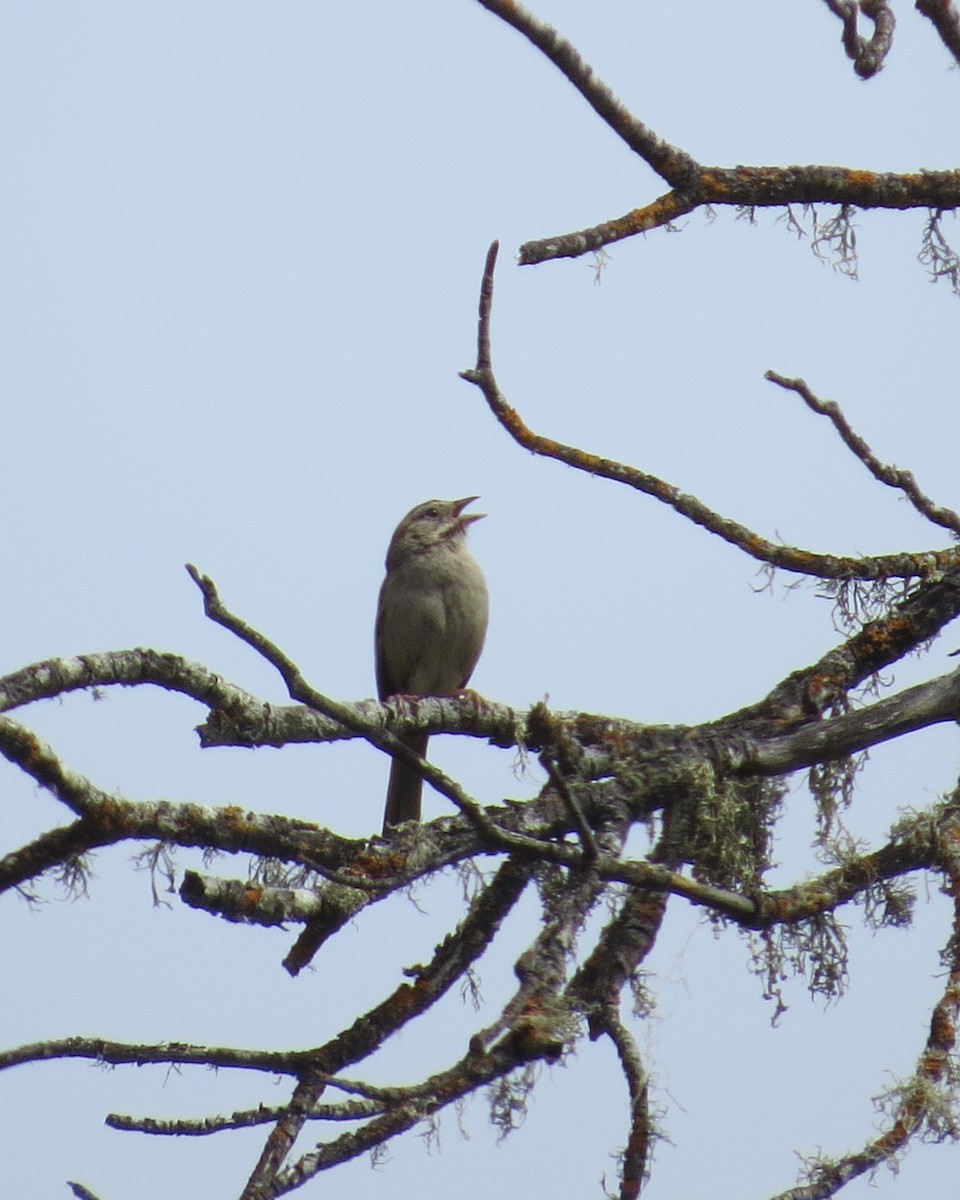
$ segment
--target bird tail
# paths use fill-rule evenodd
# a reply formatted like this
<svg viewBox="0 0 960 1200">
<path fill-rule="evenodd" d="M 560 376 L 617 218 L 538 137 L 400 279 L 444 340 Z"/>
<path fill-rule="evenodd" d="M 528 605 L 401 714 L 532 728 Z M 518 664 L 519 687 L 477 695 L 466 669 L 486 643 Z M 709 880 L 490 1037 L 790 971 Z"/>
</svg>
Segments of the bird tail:
<svg viewBox="0 0 960 1200">
<path fill-rule="evenodd" d="M 422 777 L 408 764 L 396 758 L 392 760 L 386 799 L 383 829 L 384 835 L 393 827 L 408 821 L 419 820 L 421 815 Z M 405 740 L 405 744 L 421 757 L 425 757 L 429 738 L 427 734 L 418 733 Z"/>
</svg>

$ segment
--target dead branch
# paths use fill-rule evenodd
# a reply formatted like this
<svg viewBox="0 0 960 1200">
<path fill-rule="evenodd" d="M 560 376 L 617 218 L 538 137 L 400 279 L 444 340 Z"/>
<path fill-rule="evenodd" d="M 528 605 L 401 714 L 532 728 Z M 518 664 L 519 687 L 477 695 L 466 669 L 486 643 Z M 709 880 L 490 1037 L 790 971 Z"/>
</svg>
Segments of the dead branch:
<svg viewBox="0 0 960 1200">
<path fill-rule="evenodd" d="M 859 4 L 854 0 L 825 0 L 826 5 L 843 23 L 842 41 L 846 54 L 853 62 L 855 72 L 863 79 L 871 78 L 881 70 L 891 47 L 896 23 L 894 14 L 885 0 L 860 0 Z M 873 22 L 874 30 L 871 38 L 864 38 L 858 31 L 858 16 L 861 12 Z"/>
<path fill-rule="evenodd" d="M 705 166 L 660 137 L 628 110 L 561 34 L 514 0 L 478 0 L 481 5 L 522 34 L 558 68 L 611 129 L 671 187 L 668 193 L 619 217 L 579 231 L 530 241 L 520 247 L 517 258 L 522 266 L 594 252 L 617 241 L 666 225 L 695 209 L 724 206 L 747 209 L 821 203 L 864 209 L 952 209 L 960 205 L 960 171 L 922 172 L 898 174 L 820 165 L 779 167 Z M 844 23 L 844 46 L 864 79 L 879 71 L 891 46 L 895 21 L 885 0 L 861 0 L 858 10 L 874 22 L 874 34 L 866 40 L 856 32 L 857 6 L 850 0 L 826 0 Z M 917 4 L 934 22 L 943 37 L 946 32 L 960 40 L 954 13 L 946 14 L 944 4 Z"/>
<path fill-rule="evenodd" d="M 769 369 L 765 374 L 765 378 L 785 389 L 796 392 L 813 412 L 826 416 L 832 423 L 844 443 L 879 482 L 902 491 L 913 506 L 922 516 L 960 537 L 960 516 L 953 510 L 936 504 L 920 490 L 912 473 L 880 462 L 872 452 L 865 440 L 853 430 L 839 406 L 834 401 L 823 401 L 813 394 L 804 380 L 787 378 Z"/>
<path fill-rule="evenodd" d="M 931 21 L 945 46 L 959 64 L 960 62 L 960 13 L 952 0 L 915 0 L 915 9 Z"/>
<path fill-rule="evenodd" d="M 860 558 L 819 554 L 770 542 L 738 522 L 714 512 L 695 497 L 657 477 L 617 461 L 606 459 L 533 432 L 501 393 L 492 366 L 489 332 L 493 298 L 493 280 L 498 244 L 494 242 L 487 254 L 481 289 L 477 366 L 461 372 L 461 378 L 479 388 L 494 416 L 518 445 L 539 456 L 554 459 L 585 473 L 621 483 L 654 498 L 761 563 L 794 573 L 832 580 L 910 579 L 945 572 L 960 567 L 960 548 Z"/>
</svg>

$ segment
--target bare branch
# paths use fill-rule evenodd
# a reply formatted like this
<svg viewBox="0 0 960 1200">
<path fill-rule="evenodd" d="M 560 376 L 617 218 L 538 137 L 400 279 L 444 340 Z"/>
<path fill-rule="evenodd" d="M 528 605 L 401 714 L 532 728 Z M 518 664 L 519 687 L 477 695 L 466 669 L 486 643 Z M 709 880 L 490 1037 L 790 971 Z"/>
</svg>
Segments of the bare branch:
<svg viewBox="0 0 960 1200">
<path fill-rule="evenodd" d="M 0 1069 L 50 1059 L 83 1058 L 98 1063 L 222 1066 L 286 1077 L 281 1102 L 203 1119 L 108 1116 L 112 1128 L 170 1137 L 263 1127 L 261 1154 L 247 1181 L 242 1200 L 271 1200 L 427 1121 L 480 1086 L 491 1086 L 493 1122 L 504 1132 L 519 1121 L 539 1064 L 561 1062 L 584 1035 L 610 1038 L 628 1089 L 629 1115 L 619 1200 L 636 1200 L 648 1172 L 656 1130 L 639 1042 L 619 1014 L 625 988 L 643 1005 L 643 972 L 674 895 L 743 933 L 771 993 L 787 968 L 806 971 L 811 993 L 838 995 L 847 967 L 840 908 L 861 904 L 867 927 L 907 924 L 913 894 L 907 875 L 935 870 L 954 899 L 954 931 L 943 959 L 950 974 L 914 1076 L 891 1093 L 884 1135 L 836 1163 L 818 1163 L 790 1200 L 832 1195 L 843 1183 L 902 1152 L 911 1138 L 960 1136 L 954 1026 L 960 1012 L 960 804 L 956 796 L 898 822 L 878 850 L 819 838 L 828 871 L 774 891 L 767 886 L 786 774 L 809 765 L 834 789 L 845 756 L 938 722 L 960 722 L 960 671 L 856 708 L 851 693 L 874 673 L 919 649 L 960 613 L 960 547 L 869 558 L 832 556 L 774 544 L 654 475 L 535 434 L 501 394 L 492 367 L 491 328 L 497 244 L 487 254 L 480 292 L 476 367 L 464 373 L 514 440 L 528 450 L 639 490 L 763 564 L 826 580 L 845 638 L 814 664 L 795 671 L 750 708 L 695 726 L 653 726 L 604 714 L 554 713 L 541 703 L 526 713 L 471 696 L 349 703 L 320 693 L 280 647 L 225 606 L 212 580 L 188 566 L 208 615 L 276 669 L 293 702 L 271 706 L 179 656 L 139 651 L 51 660 L 0 679 L 0 714 L 39 700 L 104 685 L 155 685 L 194 698 L 208 713 L 199 731 L 201 746 L 274 746 L 355 738 L 410 764 L 456 807 L 452 815 L 380 838 L 345 839 L 315 824 L 230 806 L 128 801 L 73 771 L 23 724 L 0 715 L 0 753 L 78 816 L 0 859 L 0 892 L 58 870 L 67 885 L 82 880 L 86 852 L 104 844 L 150 839 L 140 861 L 162 862 L 173 845 L 255 855 L 248 880 L 186 871 L 179 891 L 184 904 L 232 922 L 302 926 L 283 964 L 294 975 L 357 913 L 452 865 L 460 868 L 464 901 L 429 960 L 407 968 L 382 1000 L 319 1046 L 287 1051 L 66 1038 L 0 1051 Z M 940 227 L 942 213 L 960 206 L 960 171 L 884 174 L 837 167 L 707 167 L 663 139 L 629 112 L 565 38 L 512 0 L 479 0 L 547 56 L 626 145 L 667 184 L 667 193 L 613 221 L 522 247 L 521 262 L 582 254 L 702 208 L 726 204 L 751 221 L 758 207 L 783 207 L 795 228 L 793 205 L 837 204 L 837 215 L 813 214 L 812 247 L 847 274 L 856 274 L 855 211 L 870 207 L 930 209 L 920 260 L 960 291 L 960 266 Z M 540 904 L 524 947 L 511 953 L 517 984 L 443 1068 L 403 1086 L 375 1086 L 340 1071 L 378 1069 L 380 1049 L 457 987 L 476 996 L 476 965 L 513 914 L 532 881 Z M 457 733 L 538 755 L 548 778 L 532 800 L 482 806 L 455 781 L 408 750 L 403 738 L 412 731 Z M 960 538 L 960 516 L 924 495 L 910 473 L 880 462 L 836 405 L 814 396 L 803 380 L 766 376 L 830 420 L 846 446 L 880 483 L 899 489 L 925 518 Z M 885 0 L 825 0 L 843 25 L 844 48 L 863 78 L 877 73 L 890 50 L 895 20 Z M 960 22 L 952 4 L 918 0 L 918 9 L 960 43 Z M 308 1122 L 333 1122 L 304 1153 L 295 1147 Z M 874 24 L 871 36 L 861 36 L 861 15 Z M 650 841 L 630 858 L 644 831 Z"/>
<path fill-rule="evenodd" d="M 880 618 L 866 623 L 851 637 L 825 654 L 813 665 L 794 672 L 774 688 L 764 700 L 718 721 L 719 728 L 732 729 L 740 720 L 756 718 L 762 721 L 800 720 L 807 716 L 822 714 L 843 701 L 852 689 L 935 638 L 947 624 L 960 615 L 960 572 L 955 572 L 923 582 L 885 612 Z"/>
<path fill-rule="evenodd" d="M 960 62 L 960 13 L 952 0 L 915 0 L 915 9 L 931 21 L 945 46 L 959 64 Z"/>
<path fill-rule="evenodd" d="M 391 1034 L 433 1005 L 482 953 L 525 888 L 532 870 L 528 865 L 507 861 L 473 902 L 457 930 L 438 947 L 429 965 L 417 969 L 415 983 L 403 983 L 393 994 L 326 1045 L 310 1053 L 311 1069 L 303 1074 L 290 1103 L 268 1139 L 244 1191 L 246 1200 L 262 1195 L 281 1193 L 271 1188 L 304 1123 L 324 1089 L 326 1077 L 371 1054 Z M 387 1136 L 393 1136 L 393 1129 L 383 1132 L 374 1120 L 361 1134 L 352 1135 L 351 1147 L 364 1142 L 363 1149 L 379 1144 Z M 309 1163 L 302 1161 L 290 1170 L 298 1184 L 330 1162 L 316 1163 L 311 1156 Z M 420 1120 L 419 1110 L 406 1121 L 396 1121 L 396 1133 Z M 446 1093 L 442 1103 L 448 1103 L 455 1097 Z M 409 1105 L 402 1111 L 409 1115 Z"/>
<path fill-rule="evenodd" d="M 238 880 L 225 880 L 191 871 L 186 871 L 179 895 L 188 906 L 220 916 L 234 923 L 254 924 L 270 927 L 321 920 L 326 924 L 331 920 L 334 894 L 340 895 L 343 902 L 338 909 L 336 927 L 340 927 L 369 903 L 369 892 L 385 891 L 390 887 L 381 881 L 357 879 L 357 885 L 344 883 L 349 876 L 339 874 L 336 887 L 327 887 L 321 890 L 268 887 Z"/>
<path fill-rule="evenodd" d="M 98 1196 L 82 1184 L 74 1181 L 67 1181 L 67 1186 L 70 1188 L 77 1200 L 99 1200 Z"/>
<path fill-rule="evenodd" d="M 149 684 L 190 697 L 212 709 L 217 709 L 241 720 L 249 704 L 261 710 L 262 704 L 249 694 L 200 665 L 173 654 L 138 648 L 134 649 L 47 660 L 32 665 L 0 679 L 0 712 L 6 712 L 36 701 L 66 694 L 73 691 L 114 684 L 125 686 Z"/>
<path fill-rule="evenodd" d="M 606 459 L 533 432 L 500 392 L 489 357 L 489 329 L 493 298 L 491 257 L 495 261 L 495 250 L 491 248 L 484 271 L 477 367 L 460 372 L 463 379 L 479 388 L 496 419 L 519 445 L 537 455 L 550 458 L 594 476 L 600 476 L 631 487 L 673 508 L 681 515 L 738 548 L 757 561 L 795 573 L 827 579 L 867 579 L 910 578 L 949 570 L 960 565 L 960 548 L 871 557 L 853 558 L 820 554 L 769 542 L 748 528 L 708 508 L 695 497 L 650 474 L 617 461 Z"/>
<path fill-rule="evenodd" d="M 697 208 L 725 205 L 741 209 L 788 206 L 792 204 L 836 203 L 849 212 L 853 208 L 912 208 L 951 209 L 960 205 L 960 171 L 897 174 L 819 165 L 781 167 L 705 166 L 657 135 L 627 109 L 559 33 L 513 0 L 478 0 L 484 7 L 520 32 L 560 70 L 612 130 L 671 186 L 671 192 L 618 218 L 582 230 L 527 242 L 519 248 L 518 259 L 522 266 L 593 252 L 622 239 L 662 226 Z M 825 0 L 830 8 L 844 22 L 844 46 L 858 74 L 865 79 L 880 71 L 892 44 L 895 20 L 886 0 L 860 0 L 859 8 L 852 0 Z M 935 22 L 943 37 L 948 30 L 957 38 L 954 7 L 930 0 L 918 0 L 918 7 Z M 874 23 L 873 36 L 864 40 L 857 31 L 858 10 Z"/>
<path fill-rule="evenodd" d="M 0 857 L 0 892 L 19 887 L 25 883 L 59 867 L 69 860 L 76 860 L 87 851 L 114 842 L 116 835 L 114 830 L 94 819 L 83 818 L 64 827 L 56 828 L 43 834 L 27 845 Z"/>
<path fill-rule="evenodd" d="M 64 766 L 50 747 L 25 727 L 9 718 L 0 716 L 0 753 L 34 779 L 37 783 L 79 816 L 93 818 L 109 804 L 111 797 L 84 777 Z"/>
<path fill-rule="evenodd" d="M 621 1170 L 620 1200 L 636 1200 L 648 1175 L 652 1149 L 653 1133 L 649 1104 L 649 1080 L 643 1065 L 636 1040 L 615 1011 L 609 1011 L 604 1022 L 604 1031 L 615 1047 L 627 1085 L 630 1102 L 630 1127 Z"/>
<path fill-rule="evenodd" d="M 6 1051 L 0 1051 L 0 1070 L 27 1063 L 59 1059 L 80 1058 L 113 1065 L 186 1064 L 250 1070 L 274 1074 L 294 1074 L 304 1069 L 305 1055 L 303 1051 L 241 1050 L 231 1047 L 211 1047 L 181 1043 L 139 1044 L 123 1043 L 101 1038 L 71 1037 L 28 1044 Z"/>
<path fill-rule="evenodd" d="M 927 814 L 921 814 L 894 830 L 888 842 L 877 850 L 847 858 L 838 867 L 788 888 L 760 893 L 755 896 L 755 914 L 746 922 L 741 921 L 745 928 L 764 930 L 780 925 L 795 925 L 823 915 L 852 902 L 862 903 L 868 908 L 883 893 L 885 884 L 917 871 L 936 868 L 942 856 L 940 835 Z M 717 905 L 714 911 L 723 912 Z M 888 919 L 887 924 L 897 923 Z"/>
<path fill-rule="evenodd" d="M 368 1123 L 360 1129 L 320 1145 L 274 1175 L 271 1182 L 248 1186 L 240 1200 L 258 1200 L 262 1197 L 280 1196 L 296 1189 L 322 1172 L 375 1150 L 447 1106 L 513 1072 L 523 1065 L 524 1046 L 506 1040 L 486 1054 L 467 1053 L 448 1070 L 436 1074 L 425 1081 L 419 1098 L 401 1105 Z"/>
<path fill-rule="evenodd" d="M 644 233 L 656 228 L 666 228 L 679 218 L 688 214 L 702 205 L 709 206 L 709 201 L 698 199 L 687 190 L 682 193 L 669 192 L 648 203 L 621 216 L 581 230 L 526 242 L 519 249 L 517 257 L 520 265 L 534 265 L 553 259 L 578 257 L 591 252 L 596 253 L 615 242 Z"/>
<path fill-rule="evenodd" d="M 697 164 L 687 155 L 660 138 L 628 111 L 584 61 L 569 41 L 514 0 L 478 0 L 482 5 L 518 31 L 542 52 L 566 77 L 610 128 L 666 181 L 674 187 L 684 187 L 689 176 L 697 170 Z"/>
<path fill-rule="evenodd" d="M 804 380 L 798 378 L 790 379 L 770 370 L 765 373 L 765 378 L 785 389 L 796 392 L 813 412 L 827 416 L 834 426 L 844 443 L 878 481 L 902 491 L 917 510 L 930 521 L 960 537 L 960 516 L 954 510 L 936 505 L 919 488 L 912 473 L 880 462 L 874 455 L 865 440 L 852 429 L 836 402 L 821 400 L 813 394 Z"/>
<path fill-rule="evenodd" d="M 960 669 L 951 673 L 879 701 L 865 708 L 824 721 L 809 721 L 795 730 L 780 737 L 770 737 L 746 752 L 743 762 L 773 775 L 848 755 L 907 733 L 939 723 L 960 720 Z"/>
<path fill-rule="evenodd" d="M 843 23 L 842 40 L 846 54 L 854 62 L 854 70 L 863 79 L 870 78 L 881 70 L 891 47 L 896 22 L 894 15 L 885 0 L 860 0 L 859 6 L 855 0 L 825 0 L 827 6 Z M 858 33 L 857 20 L 859 11 L 874 22 L 874 32 L 868 40 Z"/>
<path fill-rule="evenodd" d="M 957 1140 L 960 1135 L 956 1101 L 952 1094 L 955 1082 L 951 1077 L 956 1046 L 956 1024 L 960 1010 L 960 851 L 960 825 L 956 809 L 947 809 L 941 831 L 942 869 L 954 902 L 954 915 L 947 983 L 931 1017 L 930 1032 L 913 1076 L 893 1089 L 887 1098 L 892 1111 L 885 1131 L 860 1150 L 833 1161 L 819 1158 L 808 1167 L 809 1182 L 780 1194 L 773 1200 L 827 1200 L 849 1182 L 902 1154 L 911 1139 L 926 1130 L 933 1140 Z"/>
<path fill-rule="evenodd" d="M 881 173 L 862 169 L 817 165 L 783 167 L 701 166 L 697 177 L 681 191 L 664 194 L 652 203 L 590 229 L 529 241 L 518 248 L 519 265 L 533 265 L 556 258 L 577 257 L 628 237 L 668 224 L 677 217 L 703 207 L 732 207 L 736 209 L 787 208 L 791 205 L 834 204 L 847 208 L 904 210 L 917 208 L 951 210 L 960 206 L 960 171 L 927 171 L 910 174 Z"/>
<path fill-rule="evenodd" d="M 261 1105 L 254 1109 L 237 1111 L 229 1115 L 190 1119 L 159 1119 L 151 1117 L 136 1117 L 124 1114 L 110 1113 L 104 1119 L 104 1125 L 122 1132 L 135 1132 L 158 1136 L 208 1136 L 221 1132 L 254 1127 L 275 1122 L 284 1116 L 287 1107 Z M 331 1104 L 318 1104 L 307 1115 L 307 1121 L 321 1121 L 342 1122 L 366 1119 L 382 1114 L 384 1103 L 370 1100 L 357 1100 Z"/>
</svg>

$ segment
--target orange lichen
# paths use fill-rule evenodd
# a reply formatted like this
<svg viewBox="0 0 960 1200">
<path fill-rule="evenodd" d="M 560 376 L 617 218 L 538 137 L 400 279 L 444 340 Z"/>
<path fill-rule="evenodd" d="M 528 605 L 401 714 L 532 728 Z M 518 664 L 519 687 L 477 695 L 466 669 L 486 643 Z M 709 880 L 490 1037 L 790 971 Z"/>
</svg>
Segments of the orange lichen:
<svg viewBox="0 0 960 1200">
<path fill-rule="evenodd" d="M 851 186 L 856 187 L 874 187 L 878 178 L 877 173 L 871 171 L 860 169 L 850 169 L 842 173 Z"/>
</svg>

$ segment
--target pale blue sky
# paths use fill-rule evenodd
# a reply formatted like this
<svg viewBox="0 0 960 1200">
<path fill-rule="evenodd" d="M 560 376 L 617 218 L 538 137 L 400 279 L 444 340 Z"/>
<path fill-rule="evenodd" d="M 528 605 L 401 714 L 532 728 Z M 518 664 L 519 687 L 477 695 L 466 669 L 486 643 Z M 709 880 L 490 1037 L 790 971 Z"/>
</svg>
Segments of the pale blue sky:
<svg viewBox="0 0 960 1200">
<path fill-rule="evenodd" d="M 493 351 L 501 387 L 534 429 L 659 474 L 768 537 L 839 554 L 928 548 L 944 541 L 893 493 L 872 482 L 823 422 L 761 378 L 766 369 L 804 376 L 817 393 L 837 400 L 880 457 L 911 469 L 936 500 L 956 506 L 958 299 L 916 264 L 922 214 L 859 215 L 860 282 L 825 267 L 769 212 L 753 227 L 722 210 L 614 247 L 599 287 L 586 259 L 519 270 L 511 259 L 520 242 L 613 218 L 666 190 L 532 47 L 470 0 L 366 5 L 32 1 L 0 11 L 0 254 L 5 588 L 0 596 L 0 672 L 52 655 L 145 645 L 182 652 L 265 697 L 281 699 L 279 684 L 247 650 L 205 621 L 184 561 L 215 576 L 226 602 L 289 651 L 320 689 L 346 699 L 373 694 L 372 623 L 386 542 L 400 515 L 426 497 L 480 494 L 488 518 L 471 535 L 491 590 L 491 634 L 473 683 L 489 698 L 672 722 L 709 720 L 749 702 L 838 641 L 829 606 L 810 586 L 759 595 L 752 562 L 648 499 L 526 454 L 510 443 L 457 372 L 473 363 L 478 282 L 488 242 L 501 238 Z M 717 937 L 679 902 L 655 958 L 660 1013 L 639 1032 L 673 1144 L 659 1146 L 650 1200 L 772 1195 L 796 1180 L 795 1152 L 855 1149 L 875 1126 L 868 1098 L 911 1069 L 925 1036 L 950 911 L 934 886 L 922 899 L 915 932 L 855 937 L 850 996 L 825 1011 L 796 984 L 778 1031 L 733 932 Z M 90 903 L 2 904 L 3 1045 L 83 1032 L 124 1039 L 296 1046 L 319 1042 L 387 990 L 401 965 L 422 959 L 460 911 L 457 881 L 444 879 L 418 896 L 424 915 L 399 898 L 366 914 L 296 982 L 279 965 L 293 935 L 228 927 L 178 906 L 156 911 L 124 848 L 98 855 Z M 865 85 L 841 53 L 838 24 L 819 0 L 727 4 L 544 0 L 535 10 L 563 31 L 639 118 L 706 163 L 822 162 L 896 171 L 957 166 L 959 79 L 930 27 L 905 3 L 888 69 Z M 285 1098 L 283 1085 L 202 1071 L 99 1070 L 77 1063 L 26 1067 L 0 1076 L 10 1195 L 55 1200 L 77 1178 L 107 1200 L 235 1196 L 256 1155 L 260 1132 L 172 1142 L 104 1130 L 105 1112 L 197 1116 Z M 38 706 L 25 715 L 73 767 L 132 798 L 169 798 L 297 814 L 357 837 L 378 829 L 387 764 L 363 745 L 200 753 L 192 731 L 202 710 L 174 696 L 127 692 Z M 497 1148 L 480 1102 L 467 1110 L 468 1142 L 447 1113 L 439 1155 L 410 1136 L 374 1171 L 364 1160 L 303 1191 L 364 1199 L 511 1194 L 520 1172 L 544 1195 L 594 1197 L 625 1132 L 624 1088 L 608 1047 L 585 1045 L 569 1069 L 544 1072 L 525 1128 Z M 848 823 L 858 836 L 880 839 L 900 806 L 921 806 L 956 782 L 957 733 L 941 727 L 874 752 Z M 432 1026 L 385 1049 L 382 1080 L 409 1079 L 464 1045 L 474 1015 L 449 996 Z M 531 794 L 508 754 L 445 740 L 434 751 L 484 802 Z M 955 1196 L 957 1149 L 914 1150 L 899 1178 L 852 1184 L 844 1196 Z M 63 819 L 54 803 L 4 767 L 4 849 Z M 780 849 L 784 882 L 814 869 L 811 802 L 797 787 Z M 490 1005 L 509 993 L 521 921 L 481 973 Z M 895 673 L 900 685 L 947 671 L 960 634 Z"/>
</svg>

